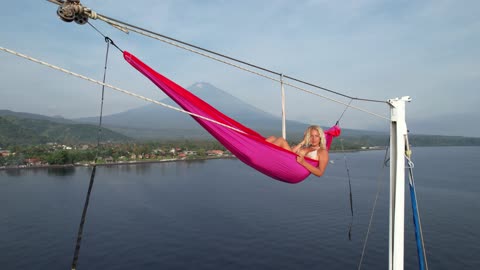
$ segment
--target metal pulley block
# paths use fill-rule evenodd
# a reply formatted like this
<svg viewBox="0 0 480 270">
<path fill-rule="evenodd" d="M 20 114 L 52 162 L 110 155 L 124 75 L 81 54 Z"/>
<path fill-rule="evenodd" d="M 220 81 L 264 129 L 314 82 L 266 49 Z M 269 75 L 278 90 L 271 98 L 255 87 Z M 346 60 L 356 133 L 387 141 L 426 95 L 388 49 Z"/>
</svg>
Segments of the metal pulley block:
<svg viewBox="0 0 480 270">
<path fill-rule="evenodd" d="M 66 22 L 70 22 L 74 21 L 79 24 L 85 24 L 88 20 L 88 15 L 86 15 L 84 11 L 84 7 L 81 5 L 79 0 L 68 0 L 61 3 L 61 4 L 57 10 L 57 14 L 62 20 Z"/>
<path fill-rule="evenodd" d="M 73 5 L 67 4 L 66 4 L 67 2 L 66 1 L 63 5 L 59 6 L 57 10 L 57 14 L 60 18 L 61 19 L 66 22 L 72 22 L 75 18 L 75 9 Z"/>
<path fill-rule="evenodd" d="M 82 25 L 88 22 L 88 15 L 87 15 L 84 13 L 77 13 L 75 16 L 74 21 L 78 24 Z"/>
</svg>

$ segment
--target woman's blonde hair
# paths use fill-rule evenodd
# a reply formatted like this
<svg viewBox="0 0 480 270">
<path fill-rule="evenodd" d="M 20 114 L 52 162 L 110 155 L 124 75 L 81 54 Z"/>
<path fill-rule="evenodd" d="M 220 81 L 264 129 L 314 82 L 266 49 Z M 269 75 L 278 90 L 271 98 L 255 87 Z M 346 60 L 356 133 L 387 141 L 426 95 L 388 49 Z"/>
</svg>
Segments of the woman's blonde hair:
<svg viewBox="0 0 480 270">
<path fill-rule="evenodd" d="M 323 129 L 316 125 L 312 125 L 307 128 L 304 134 L 304 138 L 306 143 L 306 146 L 310 146 L 310 133 L 313 129 L 314 130 L 318 131 L 320 137 L 320 141 L 319 145 L 321 149 L 326 149 L 326 138 Z"/>
</svg>

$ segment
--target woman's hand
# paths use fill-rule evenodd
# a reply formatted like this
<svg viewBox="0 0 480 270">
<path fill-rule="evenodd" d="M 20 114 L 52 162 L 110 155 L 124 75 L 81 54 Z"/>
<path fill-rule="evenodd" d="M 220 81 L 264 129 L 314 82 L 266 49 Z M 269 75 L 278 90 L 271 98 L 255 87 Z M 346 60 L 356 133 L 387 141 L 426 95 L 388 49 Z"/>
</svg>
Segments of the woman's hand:
<svg viewBox="0 0 480 270">
<path fill-rule="evenodd" d="M 303 166 L 305 161 L 304 156 L 302 155 L 297 155 L 296 160 L 299 164 Z"/>
<path fill-rule="evenodd" d="M 305 140 L 303 140 L 294 147 L 293 146 L 292 152 L 297 153 L 295 154 L 299 154 L 302 149 L 303 148 L 305 144 Z"/>
<path fill-rule="evenodd" d="M 305 146 L 307 144 L 305 136 L 302 141 L 299 143 L 303 146 Z"/>
</svg>

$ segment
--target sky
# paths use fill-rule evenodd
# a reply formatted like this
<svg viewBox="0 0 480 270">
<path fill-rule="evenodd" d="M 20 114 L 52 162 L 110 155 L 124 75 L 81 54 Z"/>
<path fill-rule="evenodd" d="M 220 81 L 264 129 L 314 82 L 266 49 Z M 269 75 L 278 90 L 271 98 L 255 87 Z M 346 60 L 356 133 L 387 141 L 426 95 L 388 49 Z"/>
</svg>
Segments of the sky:
<svg viewBox="0 0 480 270">
<path fill-rule="evenodd" d="M 412 99 L 406 106 L 407 125 L 411 133 L 480 137 L 480 86 L 480 2 L 447 0 L 427 1 L 403 1 L 367 0 L 345 1 L 310 0 L 302 1 L 270 0 L 218 1 L 168 0 L 161 1 L 81 0 L 82 4 L 101 14 L 189 43 L 354 97 L 386 101 L 393 98 L 408 96 Z M 105 39 L 89 25 L 62 22 L 56 15 L 57 6 L 46 1 L 8 1 L 2 4 L 0 47 L 7 48 L 101 81 L 103 76 L 106 47 Z M 184 87 L 200 82 L 207 82 L 258 108 L 275 115 L 281 116 L 281 88 L 279 83 L 235 68 L 199 55 L 135 33 L 126 34 L 99 20 L 89 20 L 97 29 L 110 38 L 123 50 L 131 52 L 158 71 Z M 101 86 L 73 77 L 7 53 L 0 51 L 0 109 L 74 118 L 100 115 Z M 327 125 L 335 123 L 342 114 L 349 99 L 286 80 L 291 83 L 329 98 L 308 94 L 286 85 L 286 118 L 314 124 Z M 161 92 L 124 61 L 120 52 L 111 47 L 109 53 L 106 82 L 156 100 L 166 98 Z M 350 107 L 341 118 L 341 125 L 346 128 L 389 131 L 390 107 L 384 103 L 352 101 L 352 105 L 385 117 L 381 118 Z M 113 114 L 149 104 L 144 101 L 107 89 L 105 91 L 104 114 Z"/>
</svg>

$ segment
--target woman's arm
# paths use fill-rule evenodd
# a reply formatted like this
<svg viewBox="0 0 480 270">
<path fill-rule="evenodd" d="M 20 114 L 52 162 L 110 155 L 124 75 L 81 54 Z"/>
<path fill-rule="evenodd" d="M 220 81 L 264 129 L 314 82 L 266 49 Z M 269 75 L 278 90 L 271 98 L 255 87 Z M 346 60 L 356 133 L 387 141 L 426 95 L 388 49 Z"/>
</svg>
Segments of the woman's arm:
<svg viewBox="0 0 480 270">
<path fill-rule="evenodd" d="M 318 161 L 319 163 L 317 168 L 306 161 L 305 160 L 303 156 L 297 156 L 297 162 L 301 164 L 303 166 L 313 174 L 319 177 L 322 176 L 325 171 L 328 164 L 329 157 L 328 152 L 327 150 L 318 150 Z"/>
<path fill-rule="evenodd" d="M 298 151 L 304 146 L 302 145 L 304 144 L 300 143 L 298 144 L 292 148 L 292 152 L 297 153 L 298 153 Z"/>
<path fill-rule="evenodd" d="M 295 153 L 299 153 L 298 152 L 305 144 L 305 137 L 300 143 L 293 147 L 291 151 Z"/>
</svg>

